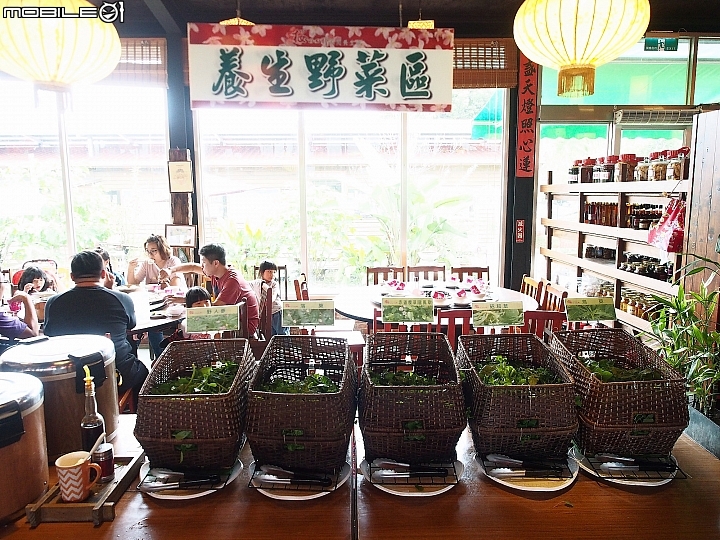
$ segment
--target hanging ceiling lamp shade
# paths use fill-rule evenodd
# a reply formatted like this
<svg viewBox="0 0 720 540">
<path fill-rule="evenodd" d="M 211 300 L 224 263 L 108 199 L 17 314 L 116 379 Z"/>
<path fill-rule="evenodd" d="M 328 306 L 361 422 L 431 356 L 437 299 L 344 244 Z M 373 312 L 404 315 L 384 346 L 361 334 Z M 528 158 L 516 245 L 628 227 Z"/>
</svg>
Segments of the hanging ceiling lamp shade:
<svg viewBox="0 0 720 540">
<path fill-rule="evenodd" d="M 62 90 L 76 83 L 88 84 L 101 80 L 112 72 L 119 62 L 121 54 L 120 40 L 113 24 L 104 22 L 99 18 L 39 18 L 0 17 L 0 69 L 16 77 L 38 83 L 41 87 Z M 63 7 L 66 14 L 78 14 L 80 8 L 95 8 L 85 0 L 0 0 L 0 7 L 19 7 L 28 10 L 48 8 L 57 9 Z"/>
<path fill-rule="evenodd" d="M 558 70 L 558 96 L 576 97 L 594 94 L 595 68 L 615 59 L 637 43 L 646 32 L 650 15 L 649 0 L 525 0 L 517 12 L 514 22 L 514 38 L 519 49 L 533 62 Z"/>
</svg>

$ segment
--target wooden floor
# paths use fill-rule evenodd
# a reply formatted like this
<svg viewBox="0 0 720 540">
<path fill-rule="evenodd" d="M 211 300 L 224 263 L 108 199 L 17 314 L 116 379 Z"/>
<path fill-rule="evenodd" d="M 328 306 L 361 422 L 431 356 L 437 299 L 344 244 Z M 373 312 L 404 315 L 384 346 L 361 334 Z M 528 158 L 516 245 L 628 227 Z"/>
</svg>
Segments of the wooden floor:
<svg viewBox="0 0 720 540">
<path fill-rule="evenodd" d="M 358 530 L 360 539 L 516 539 L 673 539 L 720 539 L 720 461 L 683 435 L 673 452 L 688 477 L 658 488 L 622 488 L 594 480 L 582 472 L 573 486 L 561 493 L 545 494 L 511 491 L 486 479 L 473 459 L 471 439 L 466 431 L 458 445 L 458 457 L 466 466 L 461 483 L 446 493 L 433 497 L 398 497 L 382 492 L 360 478 L 358 485 Z M 115 520 L 94 528 L 92 523 L 42 523 L 33 531 L 23 518 L 0 529 L 0 538 L 45 540 L 116 539 L 274 539 L 286 538 L 318 540 L 351 538 L 351 491 L 349 482 L 330 495 L 310 501 L 274 501 L 248 487 L 247 465 L 253 460 L 246 444 L 241 455 L 245 468 L 239 479 L 214 495 L 190 501 L 156 500 L 131 488 L 120 501 Z M 116 454 L 121 455 L 138 448 L 134 439 L 126 436 Z M 130 434 L 135 417 L 123 415 L 122 432 Z"/>
</svg>

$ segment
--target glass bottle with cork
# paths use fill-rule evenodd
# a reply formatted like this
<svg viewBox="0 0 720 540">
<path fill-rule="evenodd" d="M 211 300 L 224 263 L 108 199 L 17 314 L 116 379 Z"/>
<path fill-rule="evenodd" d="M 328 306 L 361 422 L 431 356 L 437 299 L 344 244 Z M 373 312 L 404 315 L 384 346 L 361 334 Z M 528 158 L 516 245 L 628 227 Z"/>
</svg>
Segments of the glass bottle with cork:
<svg viewBox="0 0 720 540">
<path fill-rule="evenodd" d="M 93 379 L 87 366 L 82 366 L 85 372 L 85 376 L 84 380 L 85 384 L 84 388 L 85 392 L 85 414 L 81 421 L 80 427 L 81 431 L 82 449 L 85 451 L 90 451 L 98 438 L 105 430 L 105 424 L 103 416 L 99 413 L 95 393 L 95 387 Z"/>
</svg>

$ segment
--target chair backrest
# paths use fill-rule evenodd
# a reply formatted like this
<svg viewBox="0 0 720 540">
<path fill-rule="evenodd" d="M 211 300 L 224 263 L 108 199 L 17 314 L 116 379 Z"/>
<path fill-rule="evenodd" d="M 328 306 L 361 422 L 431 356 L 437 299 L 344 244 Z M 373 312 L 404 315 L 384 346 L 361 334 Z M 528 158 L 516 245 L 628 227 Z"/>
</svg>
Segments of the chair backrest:
<svg viewBox="0 0 720 540">
<path fill-rule="evenodd" d="M 450 276 L 456 276 L 460 281 L 464 281 L 466 276 L 469 276 L 484 279 L 486 282 L 489 281 L 489 267 L 451 267 Z"/>
<path fill-rule="evenodd" d="M 382 313 L 380 309 L 375 308 L 372 326 L 370 329 L 372 333 L 381 332 L 428 332 L 432 331 L 432 326 L 430 323 L 426 324 L 415 324 L 409 327 L 407 324 L 391 323 L 382 323 Z"/>
<path fill-rule="evenodd" d="M 387 281 L 393 279 L 397 279 L 400 281 L 404 281 L 404 267 L 366 267 L 366 271 L 367 285 L 378 284 L 382 281 Z"/>
<path fill-rule="evenodd" d="M 296 300 L 309 300 L 309 295 L 306 276 L 303 272 L 298 279 L 294 280 L 294 284 L 296 295 Z"/>
<path fill-rule="evenodd" d="M 565 311 L 565 299 L 568 295 L 568 291 L 556 287 L 549 283 L 545 283 L 543 289 L 542 300 L 539 307 L 543 310 L 558 311 Z"/>
<path fill-rule="evenodd" d="M 50 271 L 54 273 L 58 273 L 58 265 L 56 261 L 51 259 L 36 259 L 32 260 L 28 260 L 23 263 L 22 269 L 25 269 L 30 266 L 36 266 L 45 271 Z"/>
<path fill-rule="evenodd" d="M 522 331 L 525 333 L 531 333 L 547 342 L 549 339 L 550 332 L 562 331 L 563 323 L 567 320 L 565 312 L 555 311 L 535 310 L 524 312 L 524 318 L 525 324 Z"/>
<path fill-rule="evenodd" d="M 431 281 L 445 281 L 445 266 L 432 266 L 408 266 L 408 280 L 411 281 L 415 278 L 428 280 Z"/>
<path fill-rule="evenodd" d="M 529 296 L 533 298 L 540 304 L 542 297 L 542 295 L 544 284 L 543 280 L 537 280 L 524 274 L 522 279 L 521 284 L 520 292 Z"/>
<path fill-rule="evenodd" d="M 280 288 L 280 294 L 282 300 L 288 300 L 288 282 L 287 265 L 277 265 L 277 277 Z M 254 279 L 259 279 L 259 268 L 261 268 L 257 265 L 253 267 L 253 273 Z"/>
<path fill-rule="evenodd" d="M 472 309 L 449 309 L 439 311 L 437 317 L 437 323 L 436 332 L 442 332 L 442 327 L 446 328 L 446 334 L 454 352 L 456 350 L 459 335 L 466 335 L 471 334 L 471 329 Z M 460 333 L 458 333 L 458 325 L 460 328 Z"/>
<path fill-rule="evenodd" d="M 239 307 L 240 329 L 236 331 L 235 330 L 229 331 L 224 331 L 219 334 L 222 339 L 228 339 L 243 338 L 250 339 L 249 333 L 248 320 L 247 304 L 245 299 L 243 299 L 237 304 Z"/>
<path fill-rule="evenodd" d="M 272 312 L 273 292 L 271 288 L 268 288 L 260 315 L 259 329 L 262 337 L 267 341 L 270 340 L 272 333 Z"/>
</svg>

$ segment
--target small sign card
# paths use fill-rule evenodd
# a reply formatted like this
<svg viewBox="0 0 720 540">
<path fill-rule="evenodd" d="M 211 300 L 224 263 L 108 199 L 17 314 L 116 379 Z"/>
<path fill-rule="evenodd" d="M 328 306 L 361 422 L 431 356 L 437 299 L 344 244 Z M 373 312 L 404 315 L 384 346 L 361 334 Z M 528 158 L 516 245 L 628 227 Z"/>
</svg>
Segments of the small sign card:
<svg viewBox="0 0 720 540">
<path fill-rule="evenodd" d="M 235 305 L 224 305 L 226 306 L 188 308 L 186 313 L 187 331 L 190 333 L 215 332 L 220 331 L 239 330 L 239 306 Z"/>
<path fill-rule="evenodd" d="M 524 322 L 522 301 L 504 302 L 486 302 L 472 301 L 473 327 L 494 326 L 523 326 Z"/>
<path fill-rule="evenodd" d="M 291 326 L 330 326 L 334 325 L 335 313 L 333 300 L 323 300 L 321 301 L 284 301 L 282 312 L 282 326 L 286 327 Z"/>
<path fill-rule="evenodd" d="M 571 322 L 616 320 L 616 313 L 614 303 L 614 299 L 610 297 L 578 297 L 574 298 L 565 298 L 566 308 L 567 320 Z"/>
<path fill-rule="evenodd" d="M 381 306 L 383 323 L 432 323 L 434 320 L 434 303 L 432 298 L 422 297 L 409 297 L 395 298 L 383 297 Z"/>
</svg>

